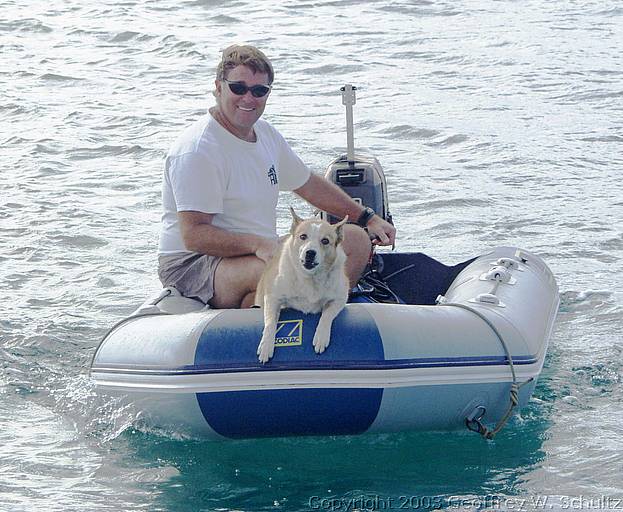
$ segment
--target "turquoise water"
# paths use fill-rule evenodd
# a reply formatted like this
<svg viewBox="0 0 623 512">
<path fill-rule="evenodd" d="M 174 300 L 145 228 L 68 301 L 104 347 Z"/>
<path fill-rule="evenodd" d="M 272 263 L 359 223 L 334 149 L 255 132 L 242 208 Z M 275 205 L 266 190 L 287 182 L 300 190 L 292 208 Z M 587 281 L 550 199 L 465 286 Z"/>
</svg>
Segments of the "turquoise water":
<svg viewBox="0 0 623 512">
<path fill-rule="evenodd" d="M 147 510 L 152 511 L 361 510 L 552 510 L 623 509 L 623 385 L 623 187 L 622 62 L 623 10 L 617 2 L 481 2 L 376 1 L 150 2 L 112 0 L 98 5 L 70 0 L 58 5 L 0 0 L 1 91 L 0 284 L 6 296 L 0 317 L 0 511 Z M 357 145 L 379 157 L 388 177 L 391 206 L 399 233 L 397 251 L 422 251 L 450 265 L 499 245 L 516 245 L 540 254 L 554 271 L 561 290 L 561 308 L 544 370 L 532 401 L 492 443 L 467 432 L 379 435 L 338 438 L 281 439 L 211 443 L 142 428 L 131 410 L 97 398 L 87 376 L 91 357 L 104 332 L 158 288 L 156 262 L 162 157 L 176 134 L 211 104 L 211 87 L 219 49 L 240 40 L 260 45 L 274 60 L 277 80 L 266 113 L 311 167 L 320 172 L 345 147 L 344 116 L 338 87 L 349 82 L 358 87 L 355 123 Z M 306 211 L 298 201 L 285 194 L 279 206 L 279 229 L 286 231 L 290 203 Z"/>
</svg>

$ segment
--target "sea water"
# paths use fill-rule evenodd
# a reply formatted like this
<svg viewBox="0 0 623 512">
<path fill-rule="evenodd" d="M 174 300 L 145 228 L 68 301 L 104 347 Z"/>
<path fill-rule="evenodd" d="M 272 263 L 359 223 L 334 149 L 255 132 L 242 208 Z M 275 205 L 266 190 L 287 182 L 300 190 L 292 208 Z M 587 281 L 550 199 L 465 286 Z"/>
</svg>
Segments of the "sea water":
<svg viewBox="0 0 623 512">
<path fill-rule="evenodd" d="M 3 296 L 0 319 L 0 511 L 432 510 L 623 510 L 623 292 L 623 108 L 623 6 L 616 0 L 576 2 L 458 0 L 301 1 L 131 0 L 36 2 L 32 0 L 0 0 L 0 168 L 0 286 Z M 234 42 L 255 43 L 273 59 L 277 78 L 264 116 L 279 129 L 309 166 L 319 172 L 345 148 L 345 122 L 339 87 L 348 82 L 358 87 L 355 114 L 356 145 L 379 158 L 387 174 L 391 210 L 398 230 L 397 251 L 422 251 L 451 265 L 500 245 L 516 245 L 541 255 L 553 269 L 561 290 L 561 305 L 544 370 L 532 401 L 492 443 L 470 433 L 425 433 L 208 442 L 142 428 L 128 409 L 97 399 L 88 377 L 89 362 L 103 333 L 158 288 L 156 263 L 163 156 L 176 135 L 211 106 L 214 73 L 220 50 Z M 289 204 L 310 213 L 301 201 L 285 193 L 279 205 L 279 230 L 287 230 Z"/>
</svg>

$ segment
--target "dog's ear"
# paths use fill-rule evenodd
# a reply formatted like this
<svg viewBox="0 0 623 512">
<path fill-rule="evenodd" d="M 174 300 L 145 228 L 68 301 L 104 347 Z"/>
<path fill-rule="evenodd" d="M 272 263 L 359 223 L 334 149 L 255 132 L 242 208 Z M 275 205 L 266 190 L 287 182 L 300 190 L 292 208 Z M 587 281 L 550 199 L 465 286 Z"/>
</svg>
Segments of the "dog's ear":
<svg viewBox="0 0 623 512">
<path fill-rule="evenodd" d="M 347 215 L 339 222 L 333 225 L 333 227 L 335 230 L 337 237 L 336 241 L 336 245 L 342 242 L 343 240 L 343 226 L 347 223 L 349 219 L 348 215 Z"/>
<path fill-rule="evenodd" d="M 298 225 L 304 220 L 298 216 L 295 211 L 291 206 L 290 210 L 292 218 L 291 231 L 290 229 L 291 234 L 294 234 Z"/>
</svg>

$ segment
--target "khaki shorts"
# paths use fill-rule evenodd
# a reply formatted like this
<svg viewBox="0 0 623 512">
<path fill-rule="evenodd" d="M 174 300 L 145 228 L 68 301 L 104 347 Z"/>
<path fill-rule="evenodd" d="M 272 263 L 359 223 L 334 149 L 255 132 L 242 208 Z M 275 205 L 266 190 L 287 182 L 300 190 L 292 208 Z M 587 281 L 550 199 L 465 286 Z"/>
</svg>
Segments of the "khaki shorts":
<svg viewBox="0 0 623 512">
<path fill-rule="evenodd" d="M 200 300 L 206 304 L 210 301 L 214 294 L 214 277 L 216 269 L 222 258 L 195 253 L 186 253 L 177 255 L 161 255 L 158 259 L 158 276 L 164 287 L 170 286 L 175 287 L 183 296 Z"/>
</svg>

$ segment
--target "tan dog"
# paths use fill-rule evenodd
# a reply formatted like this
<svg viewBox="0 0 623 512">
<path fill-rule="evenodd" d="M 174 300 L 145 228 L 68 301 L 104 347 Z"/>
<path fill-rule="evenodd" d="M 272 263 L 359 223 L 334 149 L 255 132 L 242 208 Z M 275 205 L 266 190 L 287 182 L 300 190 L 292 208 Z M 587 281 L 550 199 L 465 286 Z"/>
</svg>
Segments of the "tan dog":
<svg viewBox="0 0 623 512">
<path fill-rule="evenodd" d="M 334 226 L 323 220 L 315 219 L 302 220 L 290 207 L 293 220 L 290 232 L 268 264 L 258 284 L 254 302 L 264 308 L 264 329 L 257 352 L 260 362 L 265 363 L 273 356 L 278 319 L 281 307 L 290 307 L 305 313 L 322 313 L 312 342 L 316 353 L 322 353 L 329 346 L 331 326 L 334 319 L 344 307 L 348 298 L 349 286 L 345 270 L 346 257 L 341 245 L 343 238 L 343 225 L 347 222 L 348 216 Z"/>
</svg>

